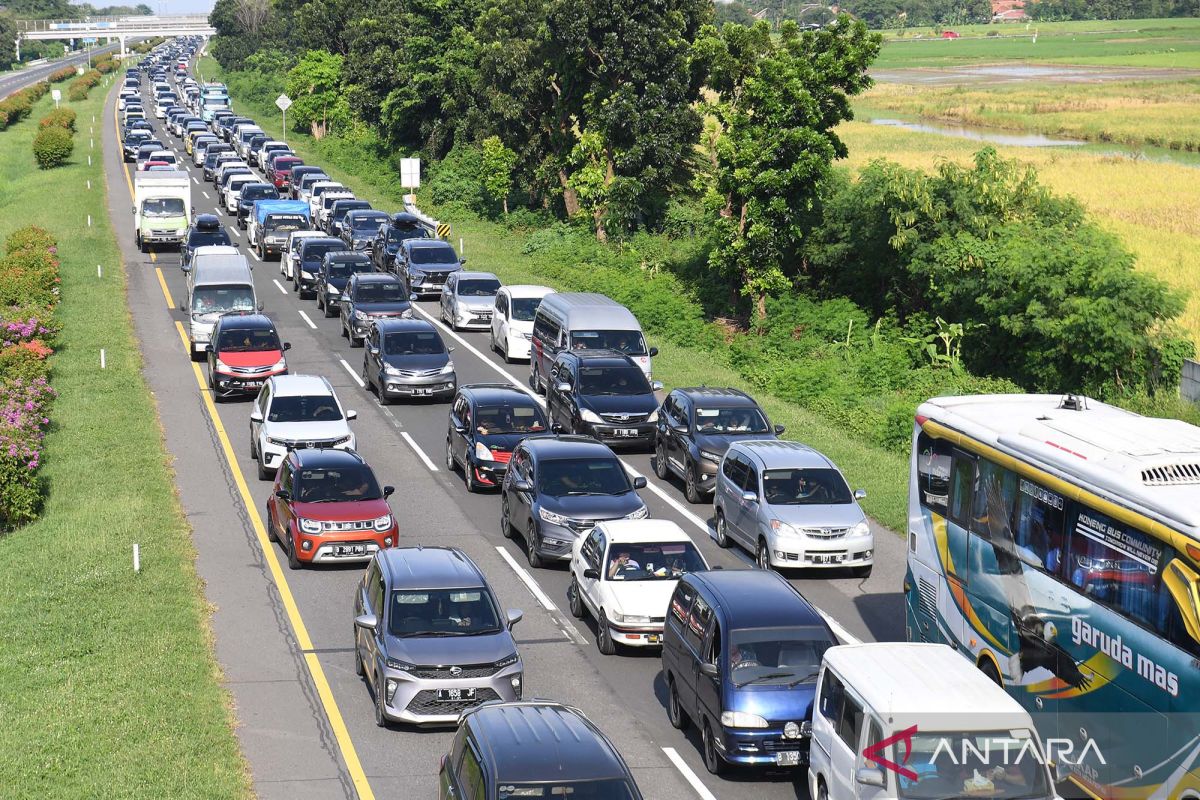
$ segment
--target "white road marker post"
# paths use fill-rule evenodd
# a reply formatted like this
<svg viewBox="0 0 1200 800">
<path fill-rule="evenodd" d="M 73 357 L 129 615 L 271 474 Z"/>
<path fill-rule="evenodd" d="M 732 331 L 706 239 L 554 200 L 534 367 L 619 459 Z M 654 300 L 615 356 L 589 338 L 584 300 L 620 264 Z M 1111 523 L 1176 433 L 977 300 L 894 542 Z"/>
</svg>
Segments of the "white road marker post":
<svg viewBox="0 0 1200 800">
<path fill-rule="evenodd" d="M 140 563 L 140 545 L 137 543 L 133 543 L 133 566 L 135 573 L 140 573 L 141 564 Z"/>
<path fill-rule="evenodd" d="M 99 354 L 100 352 L 100 365 L 101 369 L 106 369 L 106 355 L 104 349 L 100 349 Z"/>
<path fill-rule="evenodd" d="M 98 278 L 102 278 L 102 267 L 99 263 L 97 266 L 97 276 Z"/>
</svg>

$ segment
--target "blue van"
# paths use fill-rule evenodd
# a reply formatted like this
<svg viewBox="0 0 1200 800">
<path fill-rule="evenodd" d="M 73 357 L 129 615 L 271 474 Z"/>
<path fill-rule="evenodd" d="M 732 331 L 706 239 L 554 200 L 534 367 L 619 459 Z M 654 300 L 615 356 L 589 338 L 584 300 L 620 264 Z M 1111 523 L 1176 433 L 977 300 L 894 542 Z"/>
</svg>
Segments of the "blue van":
<svg viewBox="0 0 1200 800">
<path fill-rule="evenodd" d="M 837 643 L 822 615 L 789 583 L 776 572 L 749 569 L 689 573 L 680 580 L 669 605 L 664 630 L 662 661 L 668 693 L 668 717 L 675 728 L 683 730 L 691 721 L 700 729 L 705 765 L 711 774 L 720 774 L 727 764 L 791 767 L 807 767 L 814 693 L 824 651 Z"/>
</svg>

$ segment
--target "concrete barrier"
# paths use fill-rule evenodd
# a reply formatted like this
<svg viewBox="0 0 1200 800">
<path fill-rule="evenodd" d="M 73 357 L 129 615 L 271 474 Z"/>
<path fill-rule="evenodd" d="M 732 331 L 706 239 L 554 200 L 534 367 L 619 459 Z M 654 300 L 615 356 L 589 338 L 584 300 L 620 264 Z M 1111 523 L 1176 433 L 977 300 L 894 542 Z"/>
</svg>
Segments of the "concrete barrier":
<svg viewBox="0 0 1200 800">
<path fill-rule="evenodd" d="M 1200 403 L 1200 362 L 1185 358 L 1182 371 L 1180 387 L 1181 396 L 1188 401 L 1195 403 Z"/>
</svg>

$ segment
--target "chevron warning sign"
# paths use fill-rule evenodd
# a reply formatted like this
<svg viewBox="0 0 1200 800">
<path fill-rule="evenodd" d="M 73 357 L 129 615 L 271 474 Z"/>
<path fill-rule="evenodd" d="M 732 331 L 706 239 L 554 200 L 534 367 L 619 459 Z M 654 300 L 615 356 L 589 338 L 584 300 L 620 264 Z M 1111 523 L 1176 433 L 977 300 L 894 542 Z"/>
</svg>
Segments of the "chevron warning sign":
<svg viewBox="0 0 1200 800">
<path fill-rule="evenodd" d="M 451 231 L 451 225 L 447 223 L 438 223 L 436 230 L 438 238 L 443 239 L 448 239 Z"/>
</svg>

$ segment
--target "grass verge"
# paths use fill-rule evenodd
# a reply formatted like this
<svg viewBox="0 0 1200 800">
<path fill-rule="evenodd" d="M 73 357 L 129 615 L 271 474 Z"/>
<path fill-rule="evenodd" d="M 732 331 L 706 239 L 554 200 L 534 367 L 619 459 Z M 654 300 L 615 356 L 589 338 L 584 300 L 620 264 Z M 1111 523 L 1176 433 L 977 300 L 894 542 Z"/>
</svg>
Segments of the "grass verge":
<svg viewBox="0 0 1200 800">
<path fill-rule="evenodd" d="M 40 520 L 1 539 L 0 627 L 5 633 L 0 654 L 0 787 L 5 798 L 229 798 L 250 796 L 249 777 L 232 729 L 232 719 L 207 630 L 207 612 L 195 570 L 190 531 L 177 497 L 126 303 L 124 271 L 107 213 L 102 149 L 89 150 L 89 139 L 102 140 L 104 85 L 85 100 L 71 105 L 79 114 L 75 153 L 69 165 L 43 172 L 35 167 L 30 146 L 40 117 L 54 106 L 48 97 L 37 104 L 30 118 L 0 135 L 0 240 L 15 228 L 32 223 L 47 228 L 59 242 L 63 298 L 58 313 L 64 329 L 53 363 L 52 383 L 60 395 L 52 410 L 53 427 L 46 441 L 44 472 L 51 488 Z M 141 544 L 143 572 L 132 571 L 131 547 Z M 100 370 L 99 349 L 105 349 L 106 369 Z"/>
<path fill-rule="evenodd" d="M 859 442 L 818 415 L 799 406 L 753 390 L 735 371 L 713 354 L 699 348 L 680 347 L 656 339 L 652 327 L 647 332 L 651 341 L 661 349 L 655 361 L 655 376 L 669 387 L 703 384 L 740 387 L 755 394 L 774 422 L 788 427 L 788 437 L 803 441 L 823 451 L 838 463 L 854 486 L 867 489 L 866 510 L 878 521 L 897 532 L 905 528 L 908 469 L 907 457 Z M 443 219 L 453 225 L 451 238 L 457 248 L 460 236 L 472 268 L 495 272 L 505 283 L 541 283 L 564 289 L 570 288 L 540 270 L 537 261 L 523 251 L 530 234 L 468 216 Z M 379 208 L 394 210 L 402 205 L 402 191 L 396 173 L 387 165 L 338 151 L 336 141 L 317 142 L 310 137 L 289 131 L 286 140 L 306 162 L 322 166 L 328 174 L 353 188 L 356 194 Z M 281 137 L 281 116 L 273 105 L 243 103 L 235 94 L 235 109 L 254 118 L 271 136 Z M 198 66 L 207 80 L 222 80 L 222 71 L 212 58 L 203 58 Z"/>
</svg>

